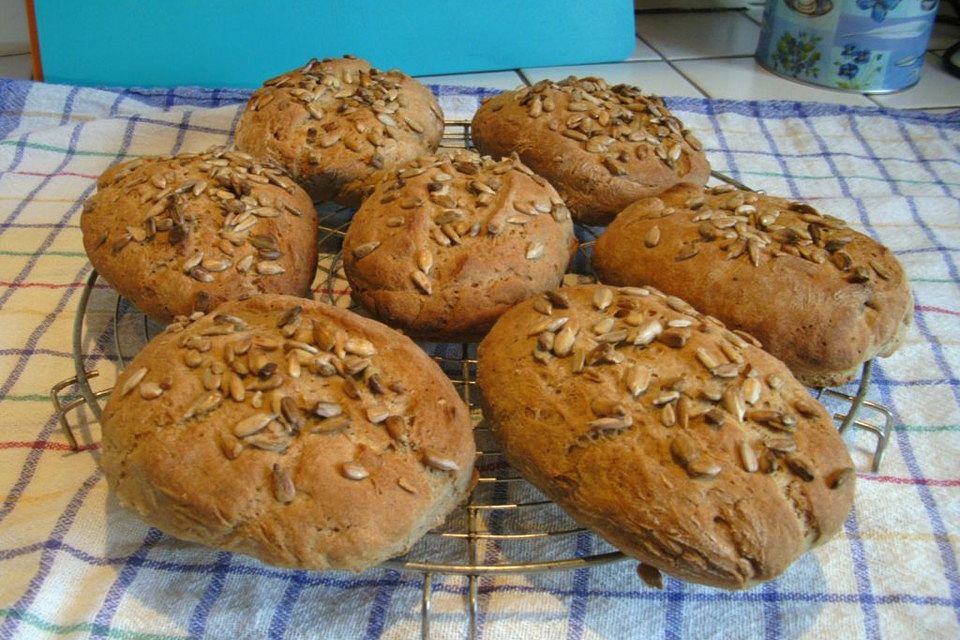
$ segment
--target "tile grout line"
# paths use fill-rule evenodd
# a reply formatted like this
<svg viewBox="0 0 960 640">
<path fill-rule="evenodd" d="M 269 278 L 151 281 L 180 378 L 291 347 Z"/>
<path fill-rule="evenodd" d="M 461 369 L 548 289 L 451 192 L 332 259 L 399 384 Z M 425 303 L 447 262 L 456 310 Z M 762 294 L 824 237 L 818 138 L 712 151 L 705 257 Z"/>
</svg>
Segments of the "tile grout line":
<svg viewBox="0 0 960 640">
<path fill-rule="evenodd" d="M 695 82 L 674 65 L 673 62 L 664 56 L 662 52 L 650 43 L 645 40 L 635 29 L 635 37 L 645 44 L 658 54 L 661 56 L 662 61 L 666 62 L 671 68 L 689 83 L 706 98 L 710 99 L 711 97 L 699 84 Z"/>
</svg>

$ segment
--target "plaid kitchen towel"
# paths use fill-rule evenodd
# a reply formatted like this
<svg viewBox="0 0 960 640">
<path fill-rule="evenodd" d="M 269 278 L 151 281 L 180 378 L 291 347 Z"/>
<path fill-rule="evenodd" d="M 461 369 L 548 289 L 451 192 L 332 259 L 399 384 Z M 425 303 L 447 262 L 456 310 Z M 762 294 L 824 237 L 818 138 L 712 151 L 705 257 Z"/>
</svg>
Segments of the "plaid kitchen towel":
<svg viewBox="0 0 960 640">
<path fill-rule="evenodd" d="M 757 188 L 808 200 L 846 220 L 892 248 L 908 272 L 916 300 L 916 322 L 900 352 L 877 363 L 870 399 L 892 409 L 897 424 L 880 474 L 866 472 L 874 439 L 861 431 L 846 436 L 861 471 L 854 509 L 837 539 L 803 557 L 780 579 L 745 592 L 729 593 L 667 579 L 663 591 L 647 589 L 635 576 L 633 562 L 623 562 L 563 572 L 480 578 L 476 629 L 480 638 L 960 638 L 960 379 L 960 113 L 935 115 L 790 102 L 771 103 L 672 99 L 669 103 L 703 142 L 715 168 Z M 193 151 L 228 142 L 246 93 L 228 90 L 111 91 L 0 80 L 0 490 L 0 637 L 86 637 L 142 640 L 193 637 L 411 638 L 420 632 L 422 575 L 378 568 L 361 574 L 300 572 L 272 568 L 247 558 L 179 542 L 148 527 L 115 504 L 97 467 L 98 428 L 83 411 L 70 413 L 84 450 L 71 452 L 48 397 L 51 385 L 73 375 L 71 326 L 90 267 L 83 252 L 78 222 L 82 201 L 94 192 L 95 177 L 112 163 L 136 156 Z M 81 344 L 86 368 L 98 371 L 95 387 L 108 388 L 119 366 L 112 319 L 117 299 L 101 281 L 91 295 Z M 432 575 L 431 635 L 435 638 L 463 637 L 467 627 L 465 577 Z M 516 551 L 495 542 L 482 548 L 483 560 L 591 555 L 610 548 L 583 533 Z M 469 117 L 484 94 L 481 90 L 435 87 L 451 117 Z M 331 289 L 331 281 L 320 277 L 318 296 Z M 136 317 L 129 307 L 120 305 L 121 320 Z"/>
</svg>

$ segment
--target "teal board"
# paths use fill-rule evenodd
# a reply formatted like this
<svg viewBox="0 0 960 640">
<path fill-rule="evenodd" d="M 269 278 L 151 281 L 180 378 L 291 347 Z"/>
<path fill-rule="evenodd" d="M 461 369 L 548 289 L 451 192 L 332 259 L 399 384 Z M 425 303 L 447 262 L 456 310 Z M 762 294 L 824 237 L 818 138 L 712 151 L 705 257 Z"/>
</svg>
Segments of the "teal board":
<svg viewBox="0 0 960 640">
<path fill-rule="evenodd" d="M 634 48 L 633 3 L 629 0 L 594 0 L 586 3 L 572 0 L 485 0 L 469 2 L 355 0 L 351 2 L 290 0 L 285 1 L 169 0 L 87 0 L 75 3 L 58 0 L 34 0 L 44 79 L 49 82 L 93 85 L 170 87 L 189 85 L 248 88 L 315 57 L 330 57 L 353 53 L 384 69 L 399 68 L 412 75 L 440 74 L 624 60 Z"/>
</svg>

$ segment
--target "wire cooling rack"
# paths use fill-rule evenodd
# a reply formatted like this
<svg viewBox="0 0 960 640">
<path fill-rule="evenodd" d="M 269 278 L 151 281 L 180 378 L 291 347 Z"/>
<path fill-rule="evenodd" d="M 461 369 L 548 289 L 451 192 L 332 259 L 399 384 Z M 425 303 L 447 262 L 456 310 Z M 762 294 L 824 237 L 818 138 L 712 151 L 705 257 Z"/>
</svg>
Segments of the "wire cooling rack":
<svg viewBox="0 0 960 640">
<path fill-rule="evenodd" d="M 577 555 L 577 536 L 589 533 L 509 467 L 483 420 L 476 397 L 476 344 L 422 343 L 455 385 L 470 410 L 475 426 L 479 482 L 466 503 L 457 509 L 442 526 L 428 533 L 407 555 L 385 562 L 384 567 L 422 573 L 421 638 L 430 638 L 433 579 L 436 574 L 459 574 L 467 579 L 467 638 L 476 637 L 481 575 L 523 574 L 568 570 L 619 561 L 628 557 L 594 535 L 591 555 Z M 98 274 L 93 271 L 81 294 L 73 328 L 73 353 L 76 375 L 53 386 L 50 395 L 66 437 L 75 452 L 98 447 L 92 424 L 100 421 L 103 400 L 112 392 L 110 388 L 94 390 L 91 382 L 99 373 L 86 365 L 88 358 L 115 360 L 119 371 L 162 327 L 152 322 L 128 302 L 100 284 Z M 886 407 L 867 399 L 873 362 L 866 362 L 856 389 L 850 393 L 830 388 L 812 390 L 817 398 L 829 408 L 841 434 L 852 427 L 876 436 L 872 447 L 855 447 L 854 454 L 870 452 L 872 472 L 877 472 L 893 429 L 893 415 Z M 317 299 L 360 312 L 348 292 L 340 251 L 353 211 L 323 204 L 318 208 L 320 263 L 314 289 Z M 589 253 L 600 229 L 578 225 L 576 232 L 581 245 L 566 279 L 581 280 L 591 278 Z M 446 147 L 470 147 L 469 121 L 450 121 L 446 126 L 442 145 Z M 745 185 L 714 172 L 714 178 L 747 190 Z M 112 347 L 101 343 L 97 336 L 112 336 Z M 92 416 L 74 411 L 87 406 Z"/>
</svg>

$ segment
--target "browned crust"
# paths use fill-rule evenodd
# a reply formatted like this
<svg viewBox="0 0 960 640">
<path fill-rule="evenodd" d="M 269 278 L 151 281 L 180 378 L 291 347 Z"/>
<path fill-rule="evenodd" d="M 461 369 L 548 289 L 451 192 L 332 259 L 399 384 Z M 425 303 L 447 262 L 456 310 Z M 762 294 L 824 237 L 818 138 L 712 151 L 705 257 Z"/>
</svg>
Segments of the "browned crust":
<svg viewBox="0 0 960 640">
<path fill-rule="evenodd" d="M 452 155 L 428 156 L 383 176 L 354 217 L 344 241 L 344 267 L 353 294 L 375 317 L 414 336 L 441 341 L 475 340 L 481 338 L 503 312 L 526 297 L 557 287 L 577 246 L 569 213 L 550 184 L 513 159 L 497 162 L 466 150 Z M 543 254 L 534 260 L 526 257 L 529 248 L 541 244 Z M 415 276 L 429 284 L 430 294 L 414 281 Z M 461 219 L 443 225 L 444 216 L 455 215 Z M 362 249 L 380 243 L 367 255 Z M 421 265 L 421 256 L 430 262 Z M 533 205 L 546 209 L 539 213 Z"/>
<path fill-rule="evenodd" d="M 590 77 L 579 79 L 572 77 L 560 82 L 542 81 L 531 87 L 501 94 L 486 101 L 477 112 L 472 123 L 473 140 L 479 150 L 496 158 L 517 153 L 522 161 L 553 184 L 569 207 L 576 222 L 587 224 L 607 224 L 627 205 L 640 198 L 655 195 L 679 183 L 705 184 L 709 177 L 710 168 L 699 141 L 669 111 L 661 98 L 643 96 L 638 88 L 625 85 L 608 86 L 602 79 Z M 551 108 L 548 112 L 543 106 L 545 101 Z M 584 139 L 571 139 L 570 134 Z"/>
<path fill-rule="evenodd" d="M 237 147 L 258 157 L 269 158 L 285 168 L 315 200 L 334 201 L 346 206 L 358 207 L 364 180 L 376 170 L 392 168 L 436 149 L 442 136 L 443 114 L 431 91 L 397 69 L 382 73 L 363 60 L 349 56 L 339 59 L 313 60 L 303 67 L 269 80 L 252 95 L 235 129 Z"/>
<path fill-rule="evenodd" d="M 98 192 L 85 203 L 80 222 L 84 247 L 95 269 L 120 293 L 153 319 L 164 323 L 197 310 L 206 311 L 223 302 L 261 293 L 307 294 L 317 267 L 317 214 L 309 196 L 276 167 L 256 165 L 247 154 L 215 149 L 203 153 L 138 159 L 111 167 L 98 180 Z M 230 262 L 223 271 L 187 272 L 183 267 L 200 251 L 206 260 Z M 269 260 L 249 241 L 255 236 L 272 237 L 282 257 Z M 152 224 L 166 219 L 176 224 L 169 230 L 160 230 L 141 241 L 127 241 L 131 228 L 148 234 Z M 227 224 L 241 213 L 229 213 L 234 205 L 249 215 L 256 223 L 242 232 Z M 279 266 L 284 272 L 272 275 L 257 273 L 260 261 Z M 201 182 L 207 187 L 196 194 L 189 186 Z M 245 259 L 251 263 L 247 272 L 238 271 Z M 209 283 L 198 280 L 197 276 L 211 279 Z"/>
<path fill-rule="evenodd" d="M 611 306 L 602 313 L 591 302 L 602 285 L 560 288 L 569 300 L 568 309 L 554 309 L 553 317 L 568 316 L 568 325 L 580 327 L 572 356 L 533 358 L 538 339 L 532 332 L 547 317 L 534 309 L 534 299 L 520 304 L 503 315 L 479 347 L 478 381 L 484 401 L 484 415 L 501 443 L 510 463 L 573 517 L 633 557 L 683 579 L 730 589 L 744 588 L 779 575 L 809 547 L 827 540 L 840 529 L 849 511 L 854 492 L 852 475 L 839 489 L 829 489 L 841 471 L 852 474 L 851 459 L 828 414 L 774 357 L 738 338 L 678 300 L 615 293 Z M 619 342 L 614 351 L 625 358 L 621 364 L 587 365 L 582 373 L 573 373 L 578 351 L 597 345 L 591 327 L 603 317 L 615 317 L 619 327 L 631 313 L 646 319 L 693 321 L 686 345 L 675 349 L 657 340 L 643 349 Z M 749 375 L 755 375 L 762 391 L 754 405 L 746 404 L 747 418 L 739 425 L 724 400 L 716 404 L 701 395 L 707 385 L 743 387 Z M 721 349 L 721 342 L 744 360 L 735 378 L 718 379 L 697 359 L 696 349 L 704 349 L 721 364 L 731 362 Z M 715 478 L 692 477 L 693 465 L 680 464 L 674 442 L 686 437 L 700 453 L 697 462 L 720 465 Z M 625 429 L 592 429 L 590 423 L 599 417 L 593 407 L 620 402 L 631 422 Z M 684 427 L 678 400 L 667 404 L 677 407 L 676 424 L 668 427 L 654 401 L 678 384 L 690 418 Z M 786 432 L 765 426 L 750 411 L 759 409 L 792 413 L 798 420 L 795 429 Z M 634 399 L 627 389 L 627 372 L 638 363 L 654 371 L 648 389 Z M 759 459 L 760 471 L 747 473 L 738 449 L 747 440 Z M 710 407 L 724 419 L 715 429 L 700 412 Z M 775 456 L 768 447 L 782 447 L 784 442 L 796 445 L 796 452 Z M 813 475 L 807 482 L 792 466 L 799 462 Z M 765 473 L 774 458 L 778 469 Z"/>
<path fill-rule="evenodd" d="M 714 194 L 697 189 L 680 187 L 658 197 L 638 202 L 624 210 L 594 245 L 593 264 L 602 281 L 617 285 L 648 284 L 684 298 L 699 309 L 756 336 L 768 351 L 783 360 L 803 383 L 813 386 L 833 386 L 855 378 L 863 361 L 895 352 L 913 319 L 912 298 L 905 273 L 889 249 L 830 216 L 820 216 L 812 207 L 775 197 L 733 191 Z M 729 220 L 732 212 L 721 208 L 731 201 L 752 200 L 758 217 L 781 212 L 772 227 L 764 231 L 749 223 L 745 233 L 761 232 L 773 242 L 764 249 L 758 244 L 756 267 L 746 246 L 721 236 L 707 242 L 699 231 L 704 212 L 715 211 Z M 648 247 L 644 240 L 655 226 L 663 239 L 654 247 Z M 820 242 L 813 243 L 803 238 L 811 225 L 820 228 Z M 682 249 L 693 246 L 700 252 L 688 259 L 677 260 Z M 859 266 L 865 270 L 866 282 L 851 282 Z M 851 268 L 840 270 L 844 251 L 850 258 Z M 798 230 L 791 240 L 780 227 L 792 227 Z M 850 239 L 840 250 L 836 248 L 837 240 Z M 742 247 L 743 253 L 735 259 L 726 259 Z M 700 202 L 693 211 L 687 204 Z M 734 243 L 727 252 L 722 247 Z"/>
<path fill-rule="evenodd" d="M 468 410 L 440 369 L 412 341 L 376 322 L 324 304 L 285 296 L 262 295 L 248 301 L 228 303 L 184 328 L 180 325 L 157 336 L 135 359 L 117 382 L 118 391 L 141 366 L 149 369 L 141 384 L 166 380 L 173 386 L 157 399 L 144 400 L 136 387 L 122 398 L 116 390 L 104 411 L 102 464 L 110 485 L 122 502 L 149 523 L 176 537 L 251 555 L 273 565 L 308 569 L 364 569 L 407 551 L 429 528 L 437 526 L 464 496 L 471 479 L 475 452 Z M 212 348 L 202 354 L 206 360 L 226 362 L 226 347 L 253 335 L 255 344 L 238 360 L 252 366 L 251 354 L 278 363 L 282 384 L 275 392 L 265 392 L 263 409 L 254 409 L 252 389 L 241 403 L 227 397 L 210 414 L 184 421 L 186 410 L 206 392 L 201 379 L 209 364 L 190 369 L 183 360 L 192 349 L 178 346 L 210 329 L 225 326 L 218 318 L 239 317 L 250 329 L 212 338 Z M 350 400 L 342 390 L 345 377 L 316 375 L 308 362 L 297 379 L 288 373 L 282 345 L 270 351 L 260 347 L 269 339 L 284 343 L 277 320 L 294 306 L 302 307 L 301 322 L 290 338 L 311 343 L 312 321 L 318 320 L 337 337 L 332 361 L 349 365 L 349 355 L 336 356 L 348 337 L 367 340 L 377 348 L 366 373 L 375 368 L 385 389 L 378 395 L 356 375 L 362 399 Z M 232 436 L 233 425 L 259 411 L 271 411 L 271 393 L 288 396 L 307 413 L 320 400 L 339 402 L 353 426 L 339 433 L 315 434 L 310 431 L 323 421 L 309 415 L 297 435 L 283 435 L 289 446 L 283 454 L 246 445 L 235 459 L 227 459 L 219 443 L 250 442 Z M 383 425 L 368 421 L 365 409 L 377 405 L 405 418 L 406 440 L 396 440 Z M 296 492 L 289 503 L 281 502 L 273 486 L 275 464 L 291 477 Z M 458 471 L 441 471 L 425 463 L 428 450 L 457 464 Z M 342 464 L 357 460 L 370 475 L 361 481 L 344 478 Z M 242 378 L 248 386 L 259 378 L 253 375 Z M 279 417 L 268 430 L 287 424 Z"/>
</svg>

